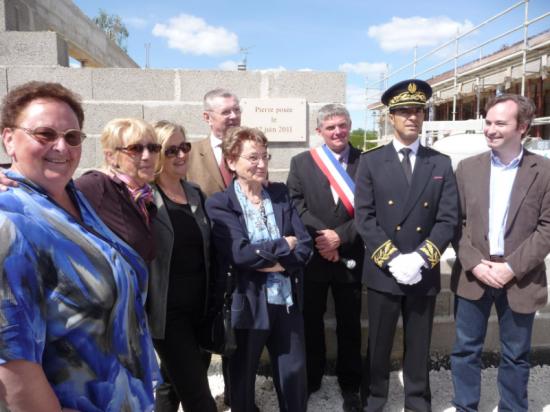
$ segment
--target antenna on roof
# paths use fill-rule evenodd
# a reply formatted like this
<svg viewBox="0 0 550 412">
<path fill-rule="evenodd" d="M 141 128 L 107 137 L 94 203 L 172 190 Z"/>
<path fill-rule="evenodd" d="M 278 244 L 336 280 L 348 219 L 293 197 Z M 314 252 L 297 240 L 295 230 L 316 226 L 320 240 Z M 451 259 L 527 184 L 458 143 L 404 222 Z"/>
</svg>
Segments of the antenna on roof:
<svg viewBox="0 0 550 412">
<path fill-rule="evenodd" d="M 241 47 L 239 50 L 243 57 L 241 63 L 238 64 L 238 66 L 237 70 L 240 71 L 246 71 L 247 69 L 247 57 L 249 53 L 249 50 L 255 46 L 250 46 L 248 47 Z"/>
</svg>

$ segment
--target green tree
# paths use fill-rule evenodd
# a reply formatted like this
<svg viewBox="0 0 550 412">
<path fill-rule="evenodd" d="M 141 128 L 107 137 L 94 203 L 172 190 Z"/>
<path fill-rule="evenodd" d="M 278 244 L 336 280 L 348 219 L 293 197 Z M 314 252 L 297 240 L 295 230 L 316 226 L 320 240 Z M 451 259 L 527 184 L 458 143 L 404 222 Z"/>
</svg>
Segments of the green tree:
<svg viewBox="0 0 550 412">
<path fill-rule="evenodd" d="M 99 9 L 99 14 L 93 20 L 96 25 L 102 30 L 106 33 L 107 37 L 113 41 L 122 49 L 126 52 L 127 50 L 126 41 L 129 35 L 128 31 L 120 16 L 112 14 L 112 16 L 102 9 Z"/>
<path fill-rule="evenodd" d="M 373 131 L 366 131 L 366 142 L 364 141 L 365 135 L 365 130 L 361 128 L 355 129 L 350 133 L 350 143 L 355 147 L 361 150 L 367 150 L 377 146 L 378 144 L 375 140 L 379 138 L 377 132 Z"/>
</svg>

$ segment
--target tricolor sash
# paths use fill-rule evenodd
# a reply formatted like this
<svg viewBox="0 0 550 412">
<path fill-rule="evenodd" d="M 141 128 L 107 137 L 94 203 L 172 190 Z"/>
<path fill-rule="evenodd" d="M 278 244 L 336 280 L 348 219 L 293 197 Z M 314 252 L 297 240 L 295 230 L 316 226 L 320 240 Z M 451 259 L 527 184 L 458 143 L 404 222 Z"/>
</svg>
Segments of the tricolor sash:
<svg viewBox="0 0 550 412">
<path fill-rule="evenodd" d="M 342 202 L 350 216 L 354 217 L 354 200 L 355 184 L 347 172 L 329 149 L 326 144 L 325 144 L 320 147 L 310 149 L 310 153 L 317 166 L 318 166 L 329 181 L 331 186 L 336 192 L 339 198 Z"/>
</svg>

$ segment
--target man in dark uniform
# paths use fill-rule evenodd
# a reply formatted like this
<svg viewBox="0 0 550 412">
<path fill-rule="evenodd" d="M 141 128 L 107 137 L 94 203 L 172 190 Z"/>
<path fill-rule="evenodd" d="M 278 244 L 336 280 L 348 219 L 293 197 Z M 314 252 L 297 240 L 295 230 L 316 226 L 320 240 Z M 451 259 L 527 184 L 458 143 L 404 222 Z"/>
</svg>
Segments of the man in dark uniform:
<svg viewBox="0 0 550 412">
<path fill-rule="evenodd" d="M 431 411 L 431 396 L 429 382 L 429 351 L 436 295 L 440 289 L 440 257 L 456 233 L 458 222 L 458 201 L 456 185 L 450 158 L 418 143 L 424 117 L 425 106 L 432 93 L 431 88 L 426 82 L 412 79 L 400 82 L 389 88 L 382 96 L 382 102 L 389 107 L 389 117 L 394 129 L 394 140 L 390 143 L 362 154 L 357 174 L 355 223 L 366 247 L 363 274 L 363 280 L 367 287 L 369 326 L 367 357 L 364 364 L 362 389 L 363 411 L 382 411 L 388 395 L 391 351 L 397 322 L 401 313 L 403 321 L 403 374 L 405 398 L 405 410 Z"/>
<path fill-rule="evenodd" d="M 325 313 L 329 288 L 333 296 L 337 325 L 337 376 L 344 400 L 343 409 L 347 412 L 359 411 L 361 407 L 360 399 L 358 394 L 361 381 L 361 325 L 360 321 L 362 261 L 364 255 L 362 242 L 355 229 L 353 203 L 354 182 L 361 152 L 349 144 L 351 121 L 348 111 L 342 105 L 330 104 L 319 109 L 317 120 L 317 131 L 324 141 L 322 146 L 304 152 L 292 158 L 287 184 L 292 200 L 315 243 L 315 254 L 305 270 L 304 299 L 304 319 L 309 393 L 314 392 L 320 388 L 325 366 L 326 349 L 323 317 Z M 341 260 L 348 259 L 348 268 Z"/>
</svg>

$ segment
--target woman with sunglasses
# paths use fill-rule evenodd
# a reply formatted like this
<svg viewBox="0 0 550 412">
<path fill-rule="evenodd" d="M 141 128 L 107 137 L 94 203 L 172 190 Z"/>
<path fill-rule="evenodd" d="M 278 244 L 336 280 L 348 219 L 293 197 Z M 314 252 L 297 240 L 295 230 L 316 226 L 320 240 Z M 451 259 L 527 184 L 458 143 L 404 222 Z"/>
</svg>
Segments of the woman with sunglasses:
<svg viewBox="0 0 550 412">
<path fill-rule="evenodd" d="M 30 82 L 11 90 L 3 100 L 1 122 L 3 145 L 12 162 L 11 168 L 5 173 L 19 185 L 0 194 L 0 388 L 0 404 L 14 411 L 151 411 L 153 407 L 153 381 L 157 379 L 158 369 L 146 321 L 144 303 L 147 287 L 147 268 L 138 254 L 109 230 L 80 191 L 76 190 L 71 178 L 81 159 L 81 144 L 86 135 L 80 131 L 85 117 L 79 98 L 66 88 L 56 83 Z"/>
<path fill-rule="evenodd" d="M 77 188 L 82 191 L 107 226 L 139 253 L 142 258 L 149 264 L 155 256 L 155 245 L 151 223 L 156 212 L 152 190 L 148 183 L 153 180 L 161 146 L 151 125 L 141 119 L 131 118 L 121 118 L 109 121 L 103 130 L 100 139 L 104 155 L 105 164 L 102 171 L 89 171 L 76 180 Z"/>
<path fill-rule="evenodd" d="M 206 312 L 210 266 L 210 225 L 204 210 L 205 197 L 197 185 L 183 180 L 186 174 L 188 155 L 192 145 L 185 140 L 185 131 L 181 126 L 167 121 L 160 121 L 153 125 L 162 148 L 157 166 L 154 188 L 154 201 L 158 210 L 153 222 L 157 253 L 151 267 L 147 306 L 150 328 L 154 344 L 161 361 L 161 370 L 164 382 L 156 390 L 155 412 L 178 411 L 180 402 L 185 412 L 217 412 L 216 405 L 211 394 L 207 377 L 207 365 L 197 343 L 198 327 Z"/>
</svg>

